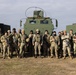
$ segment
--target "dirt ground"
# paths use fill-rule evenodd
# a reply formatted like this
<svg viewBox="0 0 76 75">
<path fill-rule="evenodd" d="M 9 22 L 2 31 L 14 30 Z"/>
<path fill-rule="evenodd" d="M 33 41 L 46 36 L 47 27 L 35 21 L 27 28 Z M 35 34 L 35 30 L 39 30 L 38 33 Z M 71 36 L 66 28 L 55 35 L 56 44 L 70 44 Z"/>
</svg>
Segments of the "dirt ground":
<svg viewBox="0 0 76 75">
<path fill-rule="evenodd" d="M 0 58 L 0 75 L 76 75 L 76 58 L 72 59 L 71 59 L 67 57 L 66 59 L 62 59 L 61 57 L 61 59 L 51 58 L 50 57 L 46 58 L 37 58 L 37 59 L 33 57 L 23 58 L 22 59 L 18 58 L 14 57 L 16 58 L 8 59 L 9 58 L 3 59 L 1 56 Z"/>
</svg>

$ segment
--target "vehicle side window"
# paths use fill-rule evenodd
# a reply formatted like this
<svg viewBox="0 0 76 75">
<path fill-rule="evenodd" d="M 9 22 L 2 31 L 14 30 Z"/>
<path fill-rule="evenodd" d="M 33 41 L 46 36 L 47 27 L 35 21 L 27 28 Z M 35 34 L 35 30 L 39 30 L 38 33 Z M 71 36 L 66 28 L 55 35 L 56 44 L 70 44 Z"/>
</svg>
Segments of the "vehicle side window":
<svg viewBox="0 0 76 75">
<path fill-rule="evenodd" d="M 31 24 L 35 24 L 37 22 L 33 20 L 32 20 L 28 22 Z"/>
<path fill-rule="evenodd" d="M 48 20 L 42 20 L 41 19 L 40 24 L 48 24 Z"/>
</svg>

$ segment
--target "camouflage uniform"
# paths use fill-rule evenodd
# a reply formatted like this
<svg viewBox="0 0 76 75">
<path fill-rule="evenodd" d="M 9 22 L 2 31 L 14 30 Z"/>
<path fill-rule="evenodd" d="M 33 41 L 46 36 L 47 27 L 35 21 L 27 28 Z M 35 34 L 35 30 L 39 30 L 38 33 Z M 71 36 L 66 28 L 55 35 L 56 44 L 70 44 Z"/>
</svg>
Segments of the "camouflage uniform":
<svg viewBox="0 0 76 75">
<path fill-rule="evenodd" d="M 53 50 L 55 50 L 55 55 L 57 59 L 58 57 L 58 44 L 60 41 L 59 42 L 59 37 L 57 36 L 50 36 L 50 40 L 51 46 L 50 48 L 51 52 L 51 57 L 55 56 L 54 55 L 53 51 L 54 52 Z"/>
<path fill-rule="evenodd" d="M 33 43 L 35 52 L 35 56 L 37 59 L 37 50 L 38 48 L 38 53 L 40 57 L 41 55 L 41 49 L 42 37 L 40 34 L 39 29 L 38 31 L 37 29 L 36 34 L 34 34 L 33 39 Z"/>
<path fill-rule="evenodd" d="M 74 50 L 74 54 L 76 54 L 76 33 L 73 37 L 74 47 L 73 45 Z"/>
<path fill-rule="evenodd" d="M 0 33 L 0 50 L 1 54 L 3 51 L 2 50 L 2 46 L 1 37 L 2 35 Z"/>
<path fill-rule="evenodd" d="M 74 55 L 74 50 L 73 45 L 74 47 L 73 38 L 73 30 L 70 30 L 69 34 L 69 38 L 71 49 L 71 53 L 73 57 Z"/>
<path fill-rule="evenodd" d="M 20 40 L 21 38 L 20 50 L 19 55 L 20 53 L 20 57 L 23 57 L 24 54 L 26 49 L 26 42 L 27 36 L 24 32 L 24 34 L 21 34 Z M 23 31 L 23 30 L 22 29 L 22 31 Z"/>
<path fill-rule="evenodd" d="M 8 30 L 8 34 L 9 40 L 10 52 L 10 57 L 14 56 L 13 55 L 13 35 L 10 30 Z"/>
<path fill-rule="evenodd" d="M 65 60 L 65 58 L 67 53 L 66 52 L 67 49 L 68 53 L 68 54 L 71 58 L 71 50 L 69 38 L 69 35 L 65 34 L 67 35 L 62 35 L 62 37 L 61 37 L 63 41 L 63 55 Z"/>
<path fill-rule="evenodd" d="M 8 59 L 10 55 L 10 51 L 8 50 L 10 50 L 9 43 L 8 36 L 3 35 L 1 38 L 1 40 L 3 47 L 3 57 L 5 60 L 6 53 L 6 51 L 8 55 Z"/>
<path fill-rule="evenodd" d="M 2 47 L 1 38 L 2 34 L 1 31 L 1 27 L 0 29 L 0 51 L 2 54 Z"/>
<path fill-rule="evenodd" d="M 16 33 L 14 33 L 13 38 L 13 46 L 15 49 L 17 56 L 18 58 L 19 54 L 19 49 L 18 48 L 20 40 L 20 35 Z"/>
</svg>

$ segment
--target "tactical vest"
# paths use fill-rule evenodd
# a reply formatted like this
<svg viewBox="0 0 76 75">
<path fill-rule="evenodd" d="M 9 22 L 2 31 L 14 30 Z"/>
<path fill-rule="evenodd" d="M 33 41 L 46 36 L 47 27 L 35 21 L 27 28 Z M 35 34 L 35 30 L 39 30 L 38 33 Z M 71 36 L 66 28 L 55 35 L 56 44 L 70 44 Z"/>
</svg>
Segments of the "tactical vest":
<svg viewBox="0 0 76 75">
<path fill-rule="evenodd" d="M 35 41 L 40 43 L 40 35 L 36 35 L 35 37 Z"/>
<path fill-rule="evenodd" d="M 21 41 L 22 43 L 26 43 L 26 38 L 28 37 L 24 34 L 25 35 L 21 35 Z"/>
</svg>

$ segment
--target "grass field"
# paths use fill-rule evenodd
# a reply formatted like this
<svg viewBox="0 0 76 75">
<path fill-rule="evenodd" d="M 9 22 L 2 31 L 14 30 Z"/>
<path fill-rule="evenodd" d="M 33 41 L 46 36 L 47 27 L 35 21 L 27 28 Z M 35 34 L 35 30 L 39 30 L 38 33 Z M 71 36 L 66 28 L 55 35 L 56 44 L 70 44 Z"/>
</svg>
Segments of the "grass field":
<svg viewBox="0 0 76 75">
<path fill-rule="evenodd" d="M 19 59 L 21 58 L 16 58 L 16 57 L 11 59 L 5 58 L 7 59 L 3 59 L 1 56 L 0 58 L 0 75 L 76 75 L 76 58 L 72 59 L 67 58 L 65 59 L 64 59 L 60 58 L 62 59 L 50 58 L 51 57 L 47 58 L 37 58 L 37 59 L 33 57 L 25 58 Z"/>
</svg>

